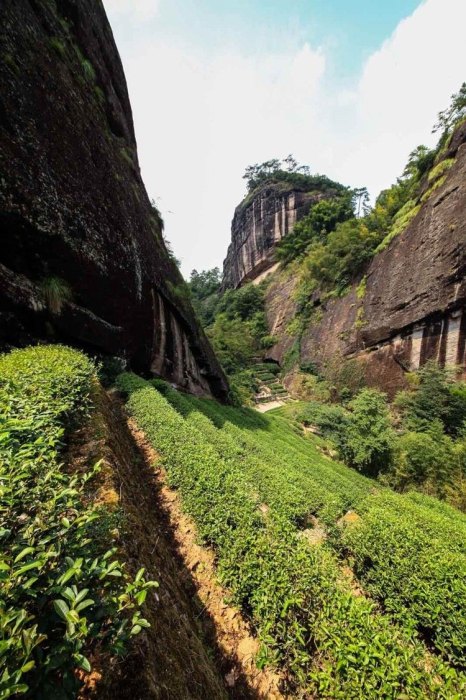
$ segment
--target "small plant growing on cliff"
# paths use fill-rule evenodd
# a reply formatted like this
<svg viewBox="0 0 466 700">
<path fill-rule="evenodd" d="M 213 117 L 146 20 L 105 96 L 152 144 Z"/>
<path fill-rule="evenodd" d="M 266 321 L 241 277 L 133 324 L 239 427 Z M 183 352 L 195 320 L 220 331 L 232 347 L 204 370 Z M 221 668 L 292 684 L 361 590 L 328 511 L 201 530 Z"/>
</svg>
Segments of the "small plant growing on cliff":
<svg viewBox="0 0 466 700">
<path fill-rule="evenodd" d="M 367 325 L 367 321 L 365 318 L 364 306 L 360 306 L 357 312 L 357 314 L 355 322 L 355 328 L 360 329 Z"/>
<path fill-rule="evenodd" d="M 151 212 L 152 218 L 156 224 L 160 232 L 163 232 L 164 228 L 164 221 L 161 213 L 153 198 L 150 203 L 151 207 Z"/>
<path fill-rule="evenodd" d="M 360 300 L 364 299 L 365 293 L 366 293 L 367 281 L 367 277 L 365 274 L 361 280 L 361 281 L 357 287 L 356 292 L 357 298 Z"/>
<path fill-rule="evenodd" d="M 431 183 L 435 181 L 445 174 L 452 166 L 456 160 L 453 158 L 447 158 L 439 163 L 429 171 L 428 178 L 428 182 Z"/>
<path fill-rule="evenodd" d="M 130 166 L 134 166 L 133 155 L 131 149 L 128 147 L 123 147 L 120 149 L 120 153 L 122 157 Z"/>
<path fill-rule="evenodd" d="M 60 314 L 64 303 L 70 300 L 72 296 L 71 288 L 69 286 L 67 282 L 60 278 L 52 276 L 42 280 L 40 287 L 43 296 L 49 310 L 54 314 Z"/>
<path fill-rule="evenodd" d="M 65 53 L 65 46 L 63 42 L 57 37 L 51 37 L 49 41 L 50 46 L 60 57 L 64 57 Z"/>
<path fill-rule="evenodd" d="M 12 54 L 8 53 L 3 53 L 1 59 L 3 64 L 9 68 L 9 69 L 17 75 L 19 75 L 20 71 L 20 70 Z"/>
<path fill-rule="evenodd" d="M 94 82 L 96 76 L 94 68 L 92 64 L 88 59 L 84 59 L 81 63 L 84 75 L 86 79 L 90 82 Z"/>
</svg>

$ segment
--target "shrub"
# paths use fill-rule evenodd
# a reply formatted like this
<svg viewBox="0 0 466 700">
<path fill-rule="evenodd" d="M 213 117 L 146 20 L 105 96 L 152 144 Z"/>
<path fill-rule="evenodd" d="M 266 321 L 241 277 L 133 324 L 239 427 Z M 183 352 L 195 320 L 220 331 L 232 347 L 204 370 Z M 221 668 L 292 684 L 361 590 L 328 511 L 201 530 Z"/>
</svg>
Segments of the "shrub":
<svg viewBox="0 0 466 700">
<path fill-rule="evenodd" d="M 276 336 L 270 335 L 264 335 L 260 340 L 260 345 L 262 349 L 269 349 L 274 346 L 277 342 L 278 340 Z"/>
<path fill-rule="evenodd" d="M 104 356 L 101 361 L 98 367 L 98 376 L 100 381 L 104 387 L 109 387 L 113 385 L 117 376 L 123 371 L 126 365 L 126 362 L 123 358 L 115 356 Z"/>
<path fill-rule="evenodd" d="M 238 317 L 242 320 L 249 320 L 255 317 L 259 313 L 264 312 L 264 290 L 262 286 L 249 283 L 236 290 L 227 290 L 220 300 L 218 307 L 218 313 L 223 313 L 230 319 Z"/>
<path fill-rule="evenodd" d="M 315 402 L 310 402 L 305 407 L 297 416 L 297 420 L 308 426 L 316 426 L 324 437 L 330 439 L 341 454 L 346 452 L 347 433 L 350 421 L 350 416 L 349 412 L 340 406 L 333 404 L 322 404 Z"/>
<path fill-rule="evenodd" d="M 214 324 L 207 329 L 207 335 L 210 340 L 218 358 L 227 374 L 233 374 L 251 364 L 253 359 L 258 351 L 258 340 L 255 336 L 250 322 L 241 320 L 239 317 L 231 318 L 224 314 L 219 314 L 216 318 Z"/>
<path fill-rule="evenodd" d="M 249 196 L 245 198 L 247 202 L 256 189 L 266 184 L 275 183 L 283 183 L 303 191 L 310 191 L 315 190 L 319 192 L 334 191 L 341 191 L 346 189 L 341 185 L 331 180 L 324 175 L 315 174 L 310 176 L 309 166 L 301 166 L 290 156 L 282 161 L 276 159 L 272 159 L 260 164 L 255 164 L 247 167 L 243 177 L 247 182 Z"/>
<path fill-rule="evenodd" d="M 300 371 L 306 374 L 310 374 L 315 376 L 318 377 L 320 376 L 320 371 L 318 365 L 314 362 L 310 361 L 306 361 L 308 362 L 301 363 L 299 367 Z"/>
<path fill-rule="evenodd" d="M 94 82 L 96 78 L 96 75 L 95 70 L 92 64 L 88 59 L 84 59 L 81 63 L 83 72 L 86 79 L 90 82 Z"/>
<path fill-rule="evenodd" d="M 63 42 L 57 37 L 51 37 L 49 40 L 49 46 L 62 58 L 65 56 L 66 52 L 66 48 Z"/>
<path fill-rule="evenodd" d="M 422 194 L 421 199 L 421 203 L 425 203 L 433 194 L 436 190 L 443 186 L 446 180 L 446 175 L 443 175 L 434 181 L 432 185 Z"/>
<path fill-rule="evenodd" d="M 306 401 L 328 402 L 331 396 L 331 392 L 328 383 L 324 380 L 311 374 L 299 372 L 293 372 L 287 383 L 291 394 L 296 398 Z"/>
<path fill-rule="evenodd" d="M 261 372 L 266 372 L 271 374 L 275 376 L 279 374 L 281 370 L 280 365 L 272 361 L 270 362 L 256 363 L 253 367 L 254 371 L 256 375 Z"/>
<path fill-rule="evenodd" d="M 351 526 L 347 527 L 343 535 L 343 542 L 354 559 L 354 570 L 368 594 L 382 602 L 387 613 L 412 629 L 416 629 L 437 652 L 456 666 L 464 668 L 466 648 L 466 586 L 464 576 L 465 556 L 455 545 L 459 532 L 450 539 L 443 535 L 444 520 L 415 507 L 411 507 L 407 501 L 387 492 L 375 496 L 366 503 L 362 510 L 360 519 Z M 461 531 L 460 540 L 464 538 L 464 532 L 458 522 Z"/>
<path fill-rule="evenodd" d="M 428 177 L 428 182 L 431 183 L 433 182 L 443 175 L 451 168 L 455 161 L 455 158 L 446 158 L 433 167 L 429 172 Z"/>
<path fill-rule="evenodd" d="M 264 349 L 272 346 L 275 342 L 275 338 L 269 336 L 265 313 L 264 285 L 247 284 L 237 290 L 229 290 L 215 303 L 215 321 L 205 330 L 221 363 L 227 374 L 231 375 L 252 365 L 255 358 L 263 354 Z"/>
<path fill-rule="evenodd" d="M 385 395 L 373 389 L 363 389 L 348 405 L 350 411 L 337 404 L 323 404 L 316 402 L 310 402 L 297 414 L 297 419 L 305 425 L 312 425 L 318 428 L 323 437 L 331 440 L 341 457 L 348 465 L 376 477 L 381 471 L 385 471 L 390 467 L 395 436 L 391 426 L 391 422 Z"/>
<path fill-rule="evenodd" d="M 253 370 L 243 370 L 243 371 L 235 373 L 229 376 L 230 392 L 230 397 L 235 405 L 248 405 L 252 404 L 252 397 L 259 389 L 259 384 Z"/>
<path fill-rule="evenodd" d="M 201 271 L 193 270 L 190 276 L 189 285 L 192 303 L 197 315 L 204 327 L 211 325 L 214 321 L 220 296 L 221 273 L 218 267 L 209 270 Z"/>
<path fill-rule="evenodd" d="M 461 432 L 466 416 L 466 384 L 463 382 L 453 383 L 450 370 L 438 366 L 436 362 L 428 362 L 418 372 L 419 383 L 409 392 L 400 392 L 395 398 L 394 404 L 400 413 L 402 418 L 403 424 L 407 430 L 417 432 L 427 432 L 432 431 L 432 426 L 436 421 L 441 423 L 448 434 L 455 436 Z"/>
<path fill-rule="evenodd" d="M 420 210 L 421 206 L 416 204 L 414 200 L 409 200 L 397 213 L 393 219 L 393 222 L 388 233 L 377 247 L 374 253 L 378 253 L 386 249 L 393 238 L 394 238 L 404 231 L 412 220 L 413 220 Z"/>
<path fill-rule="evenodd" d="M 394 468 L 389 477 L 389 483 L 398 490 L 402 491 L 407 488 L 424 486 L 428 480 L 436 484 L 445 484 L 447 480 L 448 467 L 454 460 L 452 447 L 447 440 L 441 438 L 436 440 L 431 435 L 424 433 L 406 432 L 395 441 L 393 462 Z"/>
<path fill-rule="evenodd" d="M 365 385 L 365 377 L 364 366 L 362 362 L 356 359 L 347 359 L 336 353 L 326 364 L 323 373 L 331 388 L 333 400 L 346 401 L 357 394 Z"/>
<path fill-rule="evenodd" d="M 466 418 L 466 382 L 456 382 L 448 385 L 449 393 L 445 412 L 443 418 L 445 429 L 447 433 L 455 437 L 465 434 Z"/>
<path fill-rule="evenodd" d="M 361 280 L 356 289 L 356 295 L 358 299 L 359 300 L 363 300 L 366 292 L 367 284 L 367 277 L 365 274 Z"/>
<path fill-rule="evenodd" d="M 315 240 L 320 241 L 325 241 L 329 233 L 335 229 L 336 225 L 353 217 L 353 211 L 351 191 L 330 199 L 323 199 L 313 205 L 306 216 L 296 223 L 291 233 L 282 239 L 276 247 L 276 257 L 286 265 L 292 260 L 303 255 L 311 242 Z"/>
<path fill-rule="evenodd" d="M 148 625 L 138 612 L 150 586 L 155 584 L 144 581 L 142 569 L 133 581 L 127 574 L 112 545 L 106 512 L 91 503 L 89 486 L 100 465 L 96 465 L 85 474 L 73 474 L 61 464 L 61 455 L 66 430 L 82 423 L 89 413 L 95 371 L 91 362 L 80 353 L 60 346 L 45 346 L 16 351 L 0 357 L 0 537 L 2 547 L 0 555 L 0 698 L 27 694 L 31 697 L 74 699 L 80 684 L 75 673 L 78 668 L 90 672 L 89 653 L 99 647 L 122 653 L 130 637 Z"/>
</svg>

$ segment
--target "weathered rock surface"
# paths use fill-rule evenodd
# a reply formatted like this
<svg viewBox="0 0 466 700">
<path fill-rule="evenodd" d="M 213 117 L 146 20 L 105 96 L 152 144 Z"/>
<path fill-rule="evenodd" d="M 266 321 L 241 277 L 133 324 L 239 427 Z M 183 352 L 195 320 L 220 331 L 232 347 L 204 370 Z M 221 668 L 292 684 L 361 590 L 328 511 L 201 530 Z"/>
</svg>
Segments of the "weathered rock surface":
<svg viewBox="0 0 466 700">
<path fill-rule="evenodd" d="M 319 200 L 323 195 L 319 193 L 302 191 L 286 183 L 269 183 L 248 197 L 236 208 L 231 229 L 231 241 L 223 267 L 223 289 L 236 288 L 246 281 L 255 278 L 274 264 L 274 249 L 276 244 L 291 231 L 296 222 L 308 213 L 311 205 Z"/>
<path fill-rule="evenodd" d="M 443 364 L 465 366 L 466 325 L 466 148 L 466 123 L 455 132 L 445 157 L 456 158 L 442 186 L 432 193 L 408 227 L 392 241 L 384 251 L 375 256 L 366 272 L 366 290 L 362 300 L 356 295 L 357 279 L 347 296 L 322 302 L 316 297 L 315 313 L 300 342 L 300 353 L 302 362 L 311 360 L 324 365 L 332 356 L 359 357 L 365 364 L 368 381 L 392 393 L 402 385 L 406 371 L 416 369 L 431 358 Z M 279 337 L 279 342 L 270 352 L 270 357 L 280 362 L 296 340 L 286 329 L 296 310 L 292 295 L 296 283 L 284 270 L 275 274 L 267 293 L 267 307 L 270 332 Z"/>
<path fill-rule="evenodd" d="M 131 111 L 123 70 L 101 0 L 2 0 L 0 7 L 0 263 L 0 344 L 3 348 L 43 340 L 62 340 L 96 351 L 126 357 L 135 369 L 155 372 L 194 392 L 210 392 L 223 399 L 228 391 L 226 380 L 183 294 L 183 279 L 167 254 L 158 218 L 153 212 L 140 175 Z M 43 290 L 57 277 L 67 290 L 56 310 Z"/>
</svg>

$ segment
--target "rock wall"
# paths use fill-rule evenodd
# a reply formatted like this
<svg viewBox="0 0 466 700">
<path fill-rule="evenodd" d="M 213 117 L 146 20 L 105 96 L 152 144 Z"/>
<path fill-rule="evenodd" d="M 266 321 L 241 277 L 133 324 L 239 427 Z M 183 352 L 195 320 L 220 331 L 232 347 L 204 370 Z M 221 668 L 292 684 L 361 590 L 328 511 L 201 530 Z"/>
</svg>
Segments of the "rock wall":
<svg viewBox="0 0 466 700">
<path fill-rule="evenodd" d="M 366 288 L 362 300 L 357 295 L 358 279 L 348 294 L 341 298 L 324 301 L 316 295 L 314 299 L 314 313 L 300 340 L 301 362 L 313 361 L 323 365 L 333 356 L 357 357 L 364 362 L 369 383 L 381 386 L 391 394 L 403 385 L 406 371 L 416 369 L 430 359 L 435 359 L 443 365 L 459 365 L 464 377 L 466 331 L 466 122 L 457 129 L 443 157 L 456 159 L 443 184 L 432 192 L 408 227 L 392 241 L 386 249 L 374 257 L 366 272 Z M 281 362 L 297 339 L 285 331 L 296 310 L 293 295 L 295 281 L 283 270 L 275 275 L 268 291 L 267 309 L 270 332 L 280 339 L 270 353 L 270 358 Z"/>
<path fill-rule="evenodd" d="M 124 356 L 136 370 L 156 372 L 189 390 L 225 398 L 228 391 L 226 380 L 185 296 L 182 277 L 166 252 L 159 216 L 152 208 L 140 175 L 131 110 L 123 70 L 101 0 L 2 0 L 0 7 L 0 213 L 0 346 L 4 348 L 39 341 L 65 341 L 98 352 Z"/>
<path fill-rule="evenodd" d="M 223 289 L 236 288 L 246 281 L 255 278 L 274 264 L 273 254 L 275 245 L 292 230 L 294 224 L 308 212 L 311 204 L 316 202 L 322 196 L 313 192 L 305 192 L 294 189 L 285 183 L 273 183 L 260 188 L 253 196 L 249 196 L 236 208 L 231 228 L 231 241 L 223 267 Z"/>
</svg>

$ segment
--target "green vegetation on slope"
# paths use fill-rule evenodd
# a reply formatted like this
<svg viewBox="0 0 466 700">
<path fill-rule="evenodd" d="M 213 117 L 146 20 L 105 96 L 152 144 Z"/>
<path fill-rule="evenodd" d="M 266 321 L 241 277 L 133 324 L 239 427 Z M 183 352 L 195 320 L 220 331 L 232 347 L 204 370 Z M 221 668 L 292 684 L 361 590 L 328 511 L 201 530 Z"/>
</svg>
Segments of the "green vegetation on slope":
<svg viewBox="0 0 466 700">
<path fill-rule="evenodd" d="M 450 107 L 440 113 L 434 131 L 440 131 L 441 135 L 437 147 L 431 150 L 422 145 L 413 150 L 402 174 L 392 186 L 379 194 L 372 209 L 367 206 L 367 193 L 363 188 L 350 192 L 340 192 L 337 198 L 326 203 L 320 202 L 314 205 L 307 216 L 295 225 L 294 230 L 279 243 L 276 250 L 277 259 L 287 265 L 294 260 L 300 260 L 300 288 L 297 293 L 298 298 L 308 299 L 311 293 L 319 288 L 322 294 L 344 294 L 352 283 L 363 271 L 375 254 L 384 250 L 397 235 L 404 231 L 420 210 L 421 206 L 445 181 L 446 174 L 454 163 L 454 158 L 445 158 L 445 150 L 457 125 L 464 119 L 466 112 L 466 82 L 456 95 L 452 95 Z M 320 225 L 322 207 L 332 210 L 325 227 Z M 340 207 L 351 194 L 353 198 L 353 211 Z M 361 207 L 364 215 L 360 217 Z"/>
<path fill-rule="evenodd" d="M 191 274 L 189 285 L 192 302 L 215 352 L 229 378 L 233 399 L 238 403 L 250 401 L 258 386 L 258 379 L 252 369 L 264 353 L 276 340 L 269 336 L 265 314 L 265 283 L 258 285 L 250 283 L 236 290 L 230 290 L 220 293 L 220 274 L 218 268 L 199 273 L 195 269 Z"/>
<path fill-rule="evenodd" d="M 305 426 L 311 426 L 329 441 L 340 457 L 348 465 L 380 479 L 384 483 L 399 491 L 416 489 L 445 500 L 465 511 L 466 506 L 466 384 L 455 380 L 455 374 L 439 367 L 433 362 L 429 362 L 419 371 L 410 375 L 411 388 L 397 394 L 392 405 L 388 404 L 386 395 L 374 389 L 362 389 L 349 401 L 350 391 L 340 390 L 340 401 L 345 397 L 344 403 L 330 403 L 331 392 L 329 383 L 321 378 L 308 388 L 308 395 L 314 399 L 293 408 L 296 419 Z"/>
<path fill-rule="evenodd" d="M 324 241 L 337 225 L 354 217 L 354 193 L 346 191 L 330 199 L 323 199 L 312 206 L 308 214 L 295 224 L 293 231 L 282 239 L 278 245 L 276 251 L 277 259 L 286 264 L 290 262 L 297 257 L 304 255 L 311 241 Z"/>
<path fill-rule="evenodd" d="M 110 530 L 114 521 L 106 510 L 92 504 L 92 481 L 100 469 L 97 463 L 84 474 L 74 474 L 61 463 L 67 432 L 82 425 L 89 414 L 95 371 L 93 364 L 81 353 L 61 346 L 49 346 L 15 351 L 0 357 L 0 517 L 0 699 L 26 694 L 33 698 L 63 699 L 76 697 L 80 684 L 75 669 L 92 670 L 88 656 L 99 649 L 121 654 L 126 647 L 128 640 L 148 624 L 140 615 L 139 609 L 152 582 L 145 582 L 142 569 L 133 581 L 112 546 Z"/>
<path fill-rule="evenodd" d="M 390 493 L 360 474 L 319 454 L 313 440 L 281 414 L 262 416 L 250 410 L 222 406 L 213 401 L 183 396 L 158 380 L 155 387 L 131 374 L 120 375 L 117 386 L 128 396 L 128 409 L 162 457 L 172 485 L 180 490 L 185 510 L 195 519 L 202 539 L 216 551 L 219 576 L 257 629 L 263 643 L 258 662 L 277 664 L 286 670 L 290 686 L 324 698 L 462 698 L 466 690 L 464 670 L 465 628 L 464 579 L 466 560 L 459 534 L 466 532 L 466 518 L 431 499 L 418 500 Z M 339 559 L 344 556 L 354 562 L 356 572 L 374 599 L 355 593 Z M 450 541 L 439 525 L 445 521 L 457 534 L 454 554 L 445 556 Z M 379 560 L 388 538 L 399 544 L 385 555 L 390 558 L 390 567 Z M 405 552 L 417 550 L 409 570 Z M 319 536 L 318 522 L 325 526 L 326 539 Z M 350 510 L 356 510 L 360 517 L 342 518 Z M 379 527 L 378 513 L 384 515 L 385 529 Z"/>
</svg>

